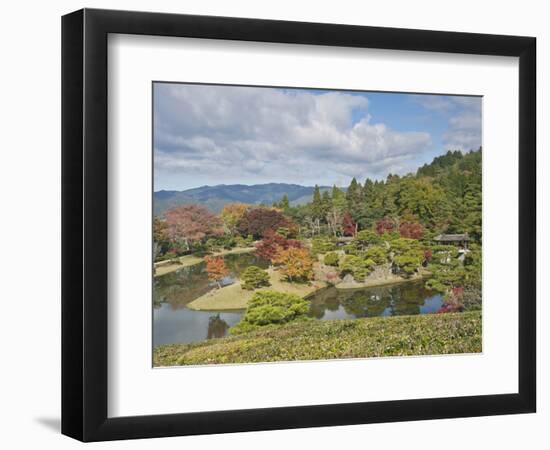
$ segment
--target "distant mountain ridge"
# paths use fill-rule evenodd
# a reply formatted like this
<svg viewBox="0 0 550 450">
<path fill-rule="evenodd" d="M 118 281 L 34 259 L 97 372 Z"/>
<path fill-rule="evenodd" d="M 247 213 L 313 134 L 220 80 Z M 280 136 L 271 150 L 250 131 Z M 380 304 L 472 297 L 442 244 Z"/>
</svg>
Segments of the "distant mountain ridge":
<svg viewBox="0 0 550 450">
<path fill-rule="evenodd" d="M 268 184 L 247 185 L 239 184 L 229 185 L 203 186 L 182 191 L 162 190 L 154 192 L 153 201 L 155 215 L 160 215 L 172 207 L 185 204 L 201 204 L 216 213 L 220 212 L 225 204 L 235 202 L 258 205 L 263 204 L 270 205 L 274 202 L 280 201 L 284 194 L 287 194 L 291 205 L 304 204 L 312 200 L 314 187 L 282 183 L 266 183 Z M 322 192 L 333 188 L 326 186 L 320 186 Z"/>
</svg>

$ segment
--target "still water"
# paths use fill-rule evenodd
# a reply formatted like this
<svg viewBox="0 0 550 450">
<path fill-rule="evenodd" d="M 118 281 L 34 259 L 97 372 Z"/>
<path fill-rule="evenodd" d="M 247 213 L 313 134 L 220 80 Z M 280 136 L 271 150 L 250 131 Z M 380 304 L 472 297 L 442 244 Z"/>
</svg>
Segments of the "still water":
<svg viewBox="0 0 550 450">
<path fill-rule="evenodd" d="M 153 345 L 196 342 L 227 335 L 229 328 L 239 321 L 244 311 L 194 311 L 185 307 L 188 303 L 216 287 L 210 283 L 204 270 L 204 264 L 199 264 L 156 278 L 154 284 Z M 333 287 L 322 290 L 309 297 L 311 304 L 310 314 L 314 318 L 321 320 L 332 320 L 379 316 L 424 314 L 438 311 L 443 301 L 441 296 L 425 289 L 422 281 L 377 287 L 349 290 L 339 290 Z M 248 265 L 256 265 L 263 268 L 267 268 L 267 262 L 251 254 L 225 255 L 225 261 L 230 273 L 227 282 L 238 276 Z"/>
</svg>

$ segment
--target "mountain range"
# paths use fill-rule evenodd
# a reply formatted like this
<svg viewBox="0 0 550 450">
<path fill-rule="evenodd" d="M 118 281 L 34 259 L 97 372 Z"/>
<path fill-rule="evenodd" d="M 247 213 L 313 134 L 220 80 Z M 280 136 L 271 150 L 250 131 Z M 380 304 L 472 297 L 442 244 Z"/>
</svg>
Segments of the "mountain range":
<svg viewBox="0 0 550 450">
<path fill-rule="evenodd" d="M 193 203 L 203 205 L 216 214 L 220 212 L 225 204 L 234 202 L 258 205 L 262 204 L 269 205 L 276 201 L 280 201 L 284 194 L 287 194 L 291 205 L 305 204 L 312 200 L 314 187 L 280 183 L 267 183 L 269 184 L 246 185 L 237 184 L 229 185 L 203 186 L 182 191 L 164 190 L 156 191 L 153 196 L 154 212 L 156 216 L 160 215 L 169 208 L 180 205 Z M 321 192 L 332 189 L 327 186 L 320 187 Z"/>
</svg>

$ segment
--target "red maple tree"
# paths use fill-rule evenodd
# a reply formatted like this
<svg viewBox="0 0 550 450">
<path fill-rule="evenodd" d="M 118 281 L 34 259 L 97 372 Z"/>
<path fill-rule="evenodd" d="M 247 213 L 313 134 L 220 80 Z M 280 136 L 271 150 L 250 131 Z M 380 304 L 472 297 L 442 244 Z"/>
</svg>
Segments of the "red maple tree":
<svg viewBox="0 0 550 450">
<path fill-rule="evenodd" d="M 346 212 L 343 218 L 342 229 L 343 227 L 343 235 L 346 236 L 355 236 L 355 235 L 357 231 L 357 225 L 354 221 L 350 213 Z"/>
<path fill-rule="evenodd" d="M 270 229 L 265 232 L 262 240 L 256 245 L 256 254 L 262 258 L 272 262 L 275 256 L 280 249 L 297 248 L 303 248 L 302 244 L 300 241 L 292 239 L 287 239 L 279 234 Z"/>
<path fill-rule="evenodd" d="M 399 229 L 401 237 L 415 239 L 421 239 L 424 234 L 424 229 L 420 223 L 407 221 L 401 224 Z"/>
<path fill-rule="evenodd" d="M 395 228 L 395 221 L 388 217 L 386 217 L 376 222 L 376 230 L 379 235 L 381 235 L 387 232 L 392 232 Z"/>
<path fill-rule="evenodd" d="M 243 236 L 252 235 L 256 238 L 263 236 L 268 230 L 276 230 L 280 228 L 288 228 L 289 236 L 296 235 L 297 228 L 295 224 L 278 210 L 268 208 L 260 207 L 248 210 L 242 217 L 237 225 L 238 232 Z"/>
</svg>

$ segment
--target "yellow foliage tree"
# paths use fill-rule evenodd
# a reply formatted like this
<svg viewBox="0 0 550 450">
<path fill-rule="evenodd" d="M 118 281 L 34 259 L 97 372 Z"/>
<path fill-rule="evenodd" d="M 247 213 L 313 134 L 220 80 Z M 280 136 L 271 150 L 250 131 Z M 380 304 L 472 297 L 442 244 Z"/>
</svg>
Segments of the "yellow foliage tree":
<svg viewBox="0 0 550 450">
<path fill-rule="evenodd" d="M 230 203 L 225 205 L 220 215 L 225 227 L 227 232 L 231 233 L 235 233 L 236 227 L 241 218 L 242 218 L 250 206 L 242 203 Z"/>
</svg>

